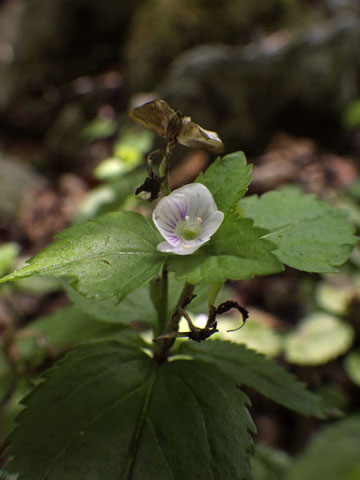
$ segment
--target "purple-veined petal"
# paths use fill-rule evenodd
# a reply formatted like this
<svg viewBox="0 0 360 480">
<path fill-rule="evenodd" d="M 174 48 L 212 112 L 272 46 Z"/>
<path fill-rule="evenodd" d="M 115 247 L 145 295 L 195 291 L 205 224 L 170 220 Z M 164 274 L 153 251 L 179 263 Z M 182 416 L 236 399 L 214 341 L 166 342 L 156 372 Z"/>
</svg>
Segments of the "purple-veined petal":
<svg viewBox="0 0 360 480">
<path fill-rule="evenodd" d="M 158 204 L 153 213 L 153 220 L 160 233 L 167 241 L 173 245 L 179 245 L 179 239 L 175 232 L 177 226 L 180 221 L 185 219 L 189 206 L 189 200 L 185 195 L 175 194 L 163 198 Z"/>
<path fill-rule="evenodd" d="M 188 255 L 193 253 L 209 240 L 219 227 L 224 219 L 224 214 L 218 210 L 215 202 L 210 191 L 203 185 L 199 183 L 193 183 L 180 188 L 174 191 L 169 195 L 160 200 L 153 213 L 153 219 L 154 223 L 163 237 L 166 241 L 159 244 L 156 248 L 163 252 L 181 255 Z"/>
<path fill-rule="evenodd" d="M 199 183 L 194 183 L 183 186 L 172 193 L 176 194 L 183 194 L 188 198 L 189 202 L 189 207 L 188 214 L 191 218 L 195 218 L 199 217 L 203 220 L 216 210 L 217 212 L 217 207 L 212 195 L 208 188 L 203 185 Z"/>
</svg>

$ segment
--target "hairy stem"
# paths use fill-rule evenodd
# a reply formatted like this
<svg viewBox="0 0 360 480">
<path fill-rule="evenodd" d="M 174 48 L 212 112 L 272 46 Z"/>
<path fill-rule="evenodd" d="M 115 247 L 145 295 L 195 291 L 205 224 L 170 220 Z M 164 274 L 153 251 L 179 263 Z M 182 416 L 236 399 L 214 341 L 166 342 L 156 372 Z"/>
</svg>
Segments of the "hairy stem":
<svg viewBox="0 0 360 480">
<path fill-rule="evenodd" d="M 190 284 L 186 282 L 184 286 L 178 302 L 176 307 L 172 315 L 168 325 L 162 333 L 164 335 L 168 334 L 170 338 L 163 338 L 156 342 L 156 350 L 154 354 L 154 358 L 158 363 L 162 363 L 166 361 L 168 357 L 169 352 L 175 341 L 179 326 L 179 321 L 181 317 L 181 311 L 184 304 L 187 298 L 193 293 L 195 286 Z"/>
</svg>

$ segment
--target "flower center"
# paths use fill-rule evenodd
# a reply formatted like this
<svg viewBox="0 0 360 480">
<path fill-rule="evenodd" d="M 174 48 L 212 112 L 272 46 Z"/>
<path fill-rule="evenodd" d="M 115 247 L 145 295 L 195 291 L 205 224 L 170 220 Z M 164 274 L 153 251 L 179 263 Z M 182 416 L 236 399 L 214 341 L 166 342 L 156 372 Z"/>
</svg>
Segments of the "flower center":
<svg viewBox="0 0 360 480">
<path fill-rule="evenodd" d="M 199 217 L 195 219 L 192 219 L 187 215 L 184 220 L 180 221 L 177 226 L 176 231 L 177 235 L 184 240 L 189 241 L 198 238 L 201 232 L 201 227 L 202 219 Z"/>
</svg>

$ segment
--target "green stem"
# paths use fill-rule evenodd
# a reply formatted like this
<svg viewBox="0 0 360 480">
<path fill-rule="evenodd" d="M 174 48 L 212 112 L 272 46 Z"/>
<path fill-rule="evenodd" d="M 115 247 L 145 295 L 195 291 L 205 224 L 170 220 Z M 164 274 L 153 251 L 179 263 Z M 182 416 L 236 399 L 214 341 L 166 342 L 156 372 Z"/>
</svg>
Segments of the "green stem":
<svg viewBox="0 0 360 480">
<path fill-rule="evenodd" d="M 178 302 L 176 307 L 167 327 L 161 334 L 164 335 L 168 334 L 170 338 L 163 338 L 156 343 L 156 350 L 154 354 L 154 358 L 158 363 L 162 363 L 166 361 L 168 357 L 169 352 L 175 341 L 179 326 L 179 322 L 181 317 L 181 308 L 187 298 L 193 293 L 195 286 L 190 284 L 186 282 L 184 286 Z"/>
<path fill-rule="evenodd" d="M 161 284 L 161 297 L 158 312 L 158 318 L 157 335 L 161 334 L 164 330 L 166 326 L 168 319 L 168 272 L 165 264 L 162 271 Z"/>
<path fill-rule="evenodd" d="M 208 296 L 208 306 L 209 308 L 214 304 L 219 293 L 223 285 L 223 282 L 218 282 L 220 283 L 214 283 L 209 285 Z"/>
<path fill-rule="evenodd" d="M 169 165 L 172 152 L 172 151 L 176 144 L 176 141 L 169 141 L 166 147 L 165 153 L 159 167 L 159 173 L 160 177 L 164 177 L 164 179 L 162 183 L 162 188 L 164 196 L 166 196 L 170 194 L 169 180 Z"/>
</svg>

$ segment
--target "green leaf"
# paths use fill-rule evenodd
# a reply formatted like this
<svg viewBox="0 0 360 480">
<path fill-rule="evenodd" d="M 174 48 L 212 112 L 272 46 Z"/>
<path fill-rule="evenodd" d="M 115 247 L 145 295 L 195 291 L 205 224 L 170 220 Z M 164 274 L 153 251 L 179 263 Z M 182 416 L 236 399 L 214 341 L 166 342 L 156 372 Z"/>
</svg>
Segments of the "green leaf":
<svg viewBox="0 0 360 480">
<path fill-rule="evenodd" d="M 330 275 L 331 279 L 319 282 L 316 287 L 315 296 L 316 301 L 319 307 L 333 314 L 342 316 L 346 315 L 353 302 L 357 295 L 356 287 L 352 279 L 346 277 L 340 273 L 338 276 Z"/>
<path fill-rule="evenodd" d="M 2 407 L 0 413 L 0 421 L 1 425 L 0 436 L 0 442 L 5 446 L 6 438 L 14 429 L 16 425 L 15 419 L 24 408 L 20 401 L 32 390 L 33 385 L 31 385 L 29 379 L 24 376 L 19 378 L 14 378 L 13 383 L 6 402 L 2 402 Z"/>
<path fill-rule="evenodd" d="M 224 222 L 208 244 L 204 245 L 199 251 L 192 255 L 184 256 L 169 255 L 169 269 L 174 271 L 178 278 L 185 279 L 193 285 L 201 282 L 210 283 L 224 282 L 228 279 L 246 279 L 258 275 L 266 275 L 279 272 L 283 269 L 282 265 L 272 253 L 274 247 L 271 242 L 260 238 L 267 232 L 262 229 L 253 226 L 252 219 L 241 219 L 231 215 Z"/>
<path fill-rule="evenodd" d="M 34 370 L 40 366 L 43 367 L 48 358 L 61 355 L 66 351 L 78 344 L 85 341 L 102 338 L 112 338 L 127 346 L 142 347 L 148 348 L 148 346 L 142 339 L 138 333 L 128 327 L 110 326 L 96 320 L 72 307 L 65 307 L 45 316 L 41 317 L 30 323 L 24 328 L 18 331 L 19 337 L 17 344 L 19 357 L 17 363 L 18 369 L 25 367 L 27 371 Z M 15 425 L 14 421 L 15 417 L 23 407 L 19 404 L 25 394 L 29 392 L 33 386 L 30 382 L 31 378 L 24 377 L 19 380 L 15 377 L 12 369 L 3 370 L 2 358 L 0 354 L 0 400 L 12 388 L 11 396 L 1 412 L 1 434 L 0 439 L 12 431 Z"/>
<path fill-rule="evenodd" d="M 244 196 L 251 181 L 251 165 L 247 166 L 246 158 L 243 152 L 235 152 L 218 159 L 207 169 L 205 173 L 201 173 L 195 181 L 205 185 L 211 192 L 215 200 L 218 209 L 226 214 L 236 207 L 239 200 Z"/>
<path fill-rule="evenodd" d="M 326 363 L 344 353 L 349 349 L 354 339 L 354 331 L 350 325 L 331 315 L 321 312 L 315 312 L 303 320 L 297 329 L 287 335 L 285 342 L 285 355 L 288 362 L 303 365 L 320 365 Z"/>
<path fill-rule="evenodd" d="M 159 367 L 146 355 L 137 349 L 125 347 L 114 341 L 104 341 L 81 346 L 44 375 L 47 381 L 41 383 L 25 400 L 26 408 L 18 417 L 19 427 L 12 433 L 6 455 L 13 457 L 5 470 L 10 473 L 19 472 L 19 480 L 59 479 L 76 480 L 102 479 L 113 480 L 142 480 L 146 478 L 160 480 L 195 478 L 202 480 L 221 480 L 228 478 L 234 480 L 251 480 L 251 475 L 248 454 L 253 448 L 248 432 L 254 428 L 246 408 L 246 398 L 235 386 L 234 382 L 215 367 L 201 361 L 175 360 Z"/>
<path fill-rule="evenodd" d="M 282 263 L 303 271 L 329 273 L 337 271 L 337 267 L 347 260 L 357 240 L 354 235 L 354 228 L 342 212 L 317 199 L 312 195 L 307 195 L 295 188 L 291 188 L 281 191 L 268 192 L 260 197 L 254 195 L 244 199 L 240 202 L 240 206 L 245 216 L 253 219 L 256 226 L 264 228 L 270 231 L 265 237 L 275 244 L 277 248 L 274 253 Z"/>
<path fill-rule="evenodd" d="M 218 337 L 224 340 L 246 345 L 250 349 L 271 357 L 279 356 L 283 349 L 283 340 L 282 336 L 275 328 L 270 326 L 264 322 L 256 321 L 256 316 L 251 315 L 251 321 L 246 323 L 246 328 L 237 329 L 242 323 L 242 316 L 236 313 L 236 314 L 229 316 L 222 315 L 218 326 L 219 330 L 219 334 Z"/>
<path fill-rule="evenodd" d="M 179 353 L 190 355 L 194 358 L 203 360 L 218 366 L 225 373 L 233 377 L 238 384 L 249 386 L 268 398 L 286 407 L 306 416 L 313 416 L 319 418 L 325 418 L 329 412 L 326 406 L 322 404 L 320 397 L 307 390 L 305 385 L 285 370 L 273 360 L 251 350 L 242 345 L 224 341 L 213 340 L 198 344 L 191 342 L 184 342 L 179 349 Z"/>
<path fill-rule="evenodd" d="M 306 449 L 304 453 L 294 462 L 287 480 L 321 479 L 332 480 L 358 480 L 360 477 L 360 459 L 359 455 L 360 435 L 360 415 L 353 415 L 349 417 L 323 429 L 314 439 Z"/>
<path fill-rule="evenodd" d="M 119 303 L 113 298 L 100 300 L 96 300 L 91 298 L 85 297 L 77 292 L 74 288 L 67 284 L 65 289 L 69 298 L 80 311 L 92 316 L 101 322 L 117 324 L 125 324 L 135 322 L 145 323 L 152 326 L 156 324 L 157 320 L 157 313 L 150 299 L 149 292 L 149 285 L 147 284 L 136 289 L 128 295 Z"/>
<path fill-rule="evenodd" d="M 11 242 L 0 245 L 0 275 L 4 275 L 6 273 L 11 269 L 14 268 L 14 263 L 18 255 L 20 249 L 18 244 L 14 242 Z"/>
<path fill-rule="evenodd" d="M 324 403 L 332 406 L 340 411 L 344 410 L 348 410 L 351 402 L 349 392 L 344 389 L 342 385 L 338 384 L 331 382 L 333 383 L 323 383 L 320 387 L 320 385 L 317 386 L 316 393 L 322 398 Z"/>
<path fill-rule="evenodd" d="M 36 276 L 21 278 L 14 283 L 13 289 L 20 292 L 24 292 L 30 294 L 39 295 L 43 295 L 59 291 L 62 289 L 62 283 L 61 279 L 57 278 L 42 277 Z M 20 268 L 26 264 L 25 260 L 20 267 L 20 265 L 17 266 Z"/>
<path fill-rule="evenodd" d="M 4 351 L 3 345 L 0 345 L 0 402 L 3 402 L 7 395 L 11 387 L 12 382 L 14 382 L 15 374 L 11 366 L 8 362 L 6 355 Z"/>
<path fill-rule="evenodd" d="M 157 324 L 157 313 L 151 301 L 149 293 L 149 283 L 132 292 L 119 303 L 112 299 L 107 299 L 98 301 L 81 295 L 69 285 L 65 285 L 66 291 L 70 299 L 78 309 L 100 321 L 117 324 L 121 323 L 125 324 L 133 322 L 144 323 L 153 326 Z M 208 287 L 205 285 L 198 285 L 195 289 L 196 298 L 191 303 L 189 310 L 193 313 L 204 313 L 208 311 L 207 301 L 208 295 Z M 183 281 L 176 280 L 174 274 L 169 274 L 169 315 L 174 311 L 180 296 L 184 283 Z M 219 298 L 225 298 L 223 293 Z"/>
<path fill-rule="evenodd" d="M 128 327 L 110 326 L 98 321 L 92 315 L 83 313 L 72 305 L 55 311 L 54 313 L 41 317 L 30 323 L 21 332 L 41 339 L 43 344 L 48 344 L 51 348 L 61 352 L 79 343 L 101 337 L 117 335 L 118 339 L 122 338 L 122 342 L 132 346 L 142 346 L 143 343 L 138 333 Z"/>
<path fill-rule="evenodd" d="M 57 358 L 75 346 L 86 341 L 107 338 L 115 339 L 128 346 L 132 346 L 149 348 L 149 346 L 136 331 L 124 325 L 113 325 L 105 324 L 96 320 L 90 315 L 84 313 L 73 307 L 64 307 L 48 315 L 39 318 L 31 322 L 25 327 L 18 331 L 18 339 L 16 343 L 18 354 L 17 366 L 20 371 L 24 370 L 29 371 L 43 368 L 49 360 Z"/>
<path fill-rule="evenodd" d="M 345 357 L 344 362 L 344 367 L 347 374 L 350 378 L 353 383 L 359 386 L 360 386 L 360 350 L 356 350 L 356 351 L 351 352 Z"/>
<path fill-rule="evenodd" d="M 0 283 L 34 275 L 57 277 L 66 277 L 71 279 L 71 284 L 83 295 L 99 300 L 107 298 L 113 298 L 119 301 L 132 291 L 143 284 L 156 274 L 162 265 L 164 257 L 155 249 L 158 242 L 158 236 L 151 224 L 141 215 L 131 212 L 107 214 L 87 223 L 71 227 L 65 230 L 57 236 L 57 241 L 47 247 L 29 261 L 29 265 L 1 279 Z"/>
<path fill-rule="evenodd" d="M 345 127 L 349 129 L 353 129 L 359 127 L 360 125 L 360 98 L 356 98 L 349 103 L 343 114 L 343 123 Z"/>
</svg>

